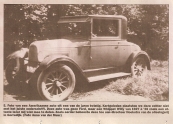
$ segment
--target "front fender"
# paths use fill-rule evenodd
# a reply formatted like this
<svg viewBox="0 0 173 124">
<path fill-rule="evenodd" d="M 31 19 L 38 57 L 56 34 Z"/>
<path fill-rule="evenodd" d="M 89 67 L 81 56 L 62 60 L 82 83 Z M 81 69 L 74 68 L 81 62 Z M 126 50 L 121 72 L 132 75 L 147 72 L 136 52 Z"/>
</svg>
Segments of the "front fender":
<svg viewBox="0 0 173 124">
<path fill-rule="evenodd" d="M 76 78 L 82 78 L 84 81 L 89 82 L 87 78 L 85 76 L 81 68 L 71 59 L 67 56 L 63 55 L 49 55 L 51 56 L 47 56 L 40 64 L 39 67 L 38 67 L 33 75 L 40 75 L 36 73 L 41 73 L 42 71 L 46 69 L 50 66 L 56 63 L 64 64 L 70 67 L 74 72 L 76 76 Z"/>
<path fill-rule="evenodd" d="M 144 51 L 136 51 L 138 52 L 133 52 L 128 59 L 126 63 L 127 66 L 130 67 L 135 59 L 138 57 L 144 57 L 147 63 L 147 69 L 150 70 L 151 70 L 150 62 L 150 58 L 148 54 Z"/>
<path fill-rule="evenodd" d="M 24 64 L 24 59 L 22 59 L 28 56 L 29 49 L 27 48 L 23 48 L 19 50 L 14 52 L 7 56 L 6 61 L 6 63 L 8 63 L 13 60 L 17 62 L 16 63 L 17 65 L 15 66 L 19 67 L 17 68 L 21 70 L 22 68 L 23 70 Z M 5 69 L 6 67 L 8 65 L 5 65 Z"/>
<path fill-rule="evenodd" d="M 43 70 L 47 68 L 51 65 L 55 63 L 60 62 L 70 63 L 77 67 L 80 71 L 82 71 L 80 67 L 71 59 L 67 56 L 63 55 L 58 55 L 54 54 L 56 55 L 51 55 L 46 57 L 40 64 L 40 69 Z"/>
<path fill-rule="evenodd" d="M 24 58 L 28 56 L 29 49 L 27 48 L 23 48 L 19 50 L 14 52 L 11 54 L 7 56 L 7 60 L 10 61 L 8 60 L 15 59 Z"/>
</svg>

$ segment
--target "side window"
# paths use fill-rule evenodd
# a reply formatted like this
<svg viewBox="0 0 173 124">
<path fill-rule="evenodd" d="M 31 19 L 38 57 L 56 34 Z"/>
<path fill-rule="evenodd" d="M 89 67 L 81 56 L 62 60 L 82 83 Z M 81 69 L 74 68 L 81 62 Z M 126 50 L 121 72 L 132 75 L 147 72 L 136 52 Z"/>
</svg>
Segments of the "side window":
<svg viewBox="0 0 173 124">
<path fill-rule="evenodd" d="M 118 20 L 113 20 L 99 19 L 93 19 L 93 34 L 97 36 L 109 36 L 114 37 L 118 36 Z"/>
</svg>

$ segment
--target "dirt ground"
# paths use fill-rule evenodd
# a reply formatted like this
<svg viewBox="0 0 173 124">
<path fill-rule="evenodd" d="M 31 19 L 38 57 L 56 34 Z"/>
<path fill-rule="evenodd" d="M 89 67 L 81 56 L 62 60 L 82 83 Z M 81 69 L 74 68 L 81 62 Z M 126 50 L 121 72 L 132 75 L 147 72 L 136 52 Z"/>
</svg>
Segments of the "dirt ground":
<svg viewBox="0 0 173 124">
<path fill-rule="evenodd" d="M 146 98 L 139 96 L 127 95 L 123 95 L 116 93 L 108 91 L 105 88 L 105 86 L 109 84 L 109 81 L 107 80 L 105 81 L 96 82 L 82 86 L 78 86 L 74 91 L 71 96 L 66 100 L 69 101 L 152 101 L 148 98 Z M 40 101 L 41 99 L 37 97 L 33 96 L 32 92 L 29 88 L 29 85 L 25 83 L 22 82 L 11 85 L 8 84 L 5 78 L 4 81 L 4 96 L 3 100 L 6 101 Z M 31 95 L 32 93 L 32 97 Z"/>
</svg>

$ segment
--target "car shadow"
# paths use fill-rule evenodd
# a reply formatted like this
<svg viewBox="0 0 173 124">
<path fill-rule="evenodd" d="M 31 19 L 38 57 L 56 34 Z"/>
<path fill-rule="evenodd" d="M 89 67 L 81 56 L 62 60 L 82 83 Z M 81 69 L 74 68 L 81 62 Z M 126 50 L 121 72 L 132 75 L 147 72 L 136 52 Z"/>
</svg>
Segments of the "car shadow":
<svg viewBox="0 0 173 124">
<path fill-rule="evenodd" d="M 18 82 L 11 84 L 5 83 L 4 88 L 4 101 L 13 101 L 15 100 L 20 101 L 35 100 L 40 100 L 40 96 L 39 98 L 38 95 L 34 94 L 34 93 L 31 88 L 30 85 L 26 84 L 28 83 L 22 82 Z M 6 96 L 10 96 L 10 98 L 5 98 Z"/>
<path fill-rule="evenodd" d="M 30 85 L 24 82 L 17 82 L 12 84 L 8 84 L 6 80 L 5 79 L 4 85 L 4 101 L 30 101 L 34 100 L 35 101 L 39 100 L 40 101 L 41 99 L 36 92 L 32 91 L 35 90 L 31 88 Z M 89 92 L 101 89 L 105 87 L 113 80 L 115 81 L 117 79 L 109 79 L 107 80 L 99 81 L 90 83 L 86 83 L 85 81 L 85 83 L 81 81 L 79 82 L 77 82 L 77 84 L 75 88 L 73 93 L 76 94 L 76 93 L 78 94 L 82 93 L 81 94 L 85 93 L 84 94 Z M 9 95 L 9 98 L 5 98 L 6 97 L 8 97 Z"/>
<path fill-rule="evenodd" d="M 116 81 L 116 79 L 109 79 L 105 80 L 99 81 L 88 83 L 85 82 L 85 83 L 81 81 L 77 83 L 76 87 L 75 88 L 74 93 L 77 93 L 82 92 L 80 93 L 90 92 L 96 90 L 101 89 L 108 85 L 109 85 L 112 80 Z"/>
<path fill-rule="evenodd" d="M 10 99 L 21 100 L 29 100 L 29 96 L 28 98 L 29 92 L 28 85 L 26 83 L 20 82 L 16 82 L 18 83 L 8 84 L 4 85 L 4 95 L 7 94 L 11 96 L 12 98 Z"/>
</svg>

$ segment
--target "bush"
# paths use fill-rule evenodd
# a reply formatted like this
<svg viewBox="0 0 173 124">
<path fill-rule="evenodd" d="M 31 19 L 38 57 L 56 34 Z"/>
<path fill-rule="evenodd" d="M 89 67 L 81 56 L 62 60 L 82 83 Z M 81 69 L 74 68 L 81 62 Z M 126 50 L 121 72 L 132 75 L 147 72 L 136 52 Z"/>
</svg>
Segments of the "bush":
<svg viewBox="0 0 173 124">
<path fill-rule="evenodd" d="M 119 79 L 116 81 L 112 81 L 106 88 L 106 90 L 119 93 L 121 94 L 130 95 L 137 95 L 150 98 L 150 99 L 155 100 L 168 100 L 169 95 L 168 80 L 168 62 L 166 62 L 152 61 L 152 71 L 149 71 L 147 76 L 144 78 L 134 78 L 128 77 L 124 79 Z"/>
</svg>

